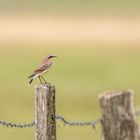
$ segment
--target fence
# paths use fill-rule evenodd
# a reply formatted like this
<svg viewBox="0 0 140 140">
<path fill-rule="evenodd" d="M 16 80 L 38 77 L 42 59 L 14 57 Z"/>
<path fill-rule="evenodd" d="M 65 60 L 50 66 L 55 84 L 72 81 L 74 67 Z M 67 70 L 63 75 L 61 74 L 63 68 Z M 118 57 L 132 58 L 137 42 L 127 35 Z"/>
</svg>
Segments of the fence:
<svg viewBox="0 0 140 140">
<path fill-rule="evenodd" d="M 63 122 L 64 124 L 72 126 L 78 125 L 79 126 L 85 126 L 89 125 L 95 127 L 97 123 L 101 123 L 102 133 L 102 140 L 140 140 L 140 130 L 138 125 L 136 121 L 136 116 L 140 115 L 140 111 L 135 112 L 134 110 L 133 103 L 133 91 L 129 90 L 125 91 L 109 91 L 104 93 L 99 96 L 100 107 L 101 109 L 102 117 L 92 122 L 76 122 L 68 121 L 62 116 L 56 115 L 55 112 L 55 87 L 50 85 L 51 84 L 44 84 L 40 85 L 36 88 L 35 101 L 36 121 L 26 124 L 21 124 L 11 123 L 4 121 L 0 121 L 0 124 L 9 127 L 19 127 L 19 128 L 36 126 L 36 130 L 35 134 L 36 136 L 36 140 L 56 140 L 56 121 L 59 120 Z"/>
</svg>

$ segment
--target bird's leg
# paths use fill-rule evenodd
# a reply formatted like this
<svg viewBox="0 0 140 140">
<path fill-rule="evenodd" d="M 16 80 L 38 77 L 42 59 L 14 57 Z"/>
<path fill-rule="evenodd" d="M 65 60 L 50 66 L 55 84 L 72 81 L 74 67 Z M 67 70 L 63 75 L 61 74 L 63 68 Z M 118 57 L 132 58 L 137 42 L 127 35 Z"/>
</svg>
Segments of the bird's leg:
<svg viewBox="0 0 140 140">
<path fill-rule="evenodd" d="M 42 84 L 42 82 L 40 76 L 38 76 L 39 79 L 41 84 Z"/>
<path fill-rule="evenodd" d="M 46 83 L 47 85 L 47 83 L 43 76 L 40 76 L 44 81 Z"/>
</svg>

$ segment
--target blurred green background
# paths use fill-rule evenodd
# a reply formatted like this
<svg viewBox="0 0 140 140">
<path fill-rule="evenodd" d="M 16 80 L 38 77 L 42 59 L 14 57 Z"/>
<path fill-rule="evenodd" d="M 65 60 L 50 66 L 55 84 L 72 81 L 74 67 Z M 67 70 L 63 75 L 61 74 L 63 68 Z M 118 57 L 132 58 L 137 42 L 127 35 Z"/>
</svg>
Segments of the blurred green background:
<svg viewBox="0 0 140 140">
<path fill-rule="evenodd" d="M 140 67 L 139 63 L 140 59 L 140 29 L 139 25 L 140 21 L 139 14 L 139 7 L 140 2 L 137 0 L 121 0 L 117 1 L 109 0 L 105 1 L 89 0 L 66 1 L 62 0 L 38 1 L 31 1 L 1 0 L 0 5 L 1 9 L 0 20 L 0 66 L 1 70 L 0 75 L 0 120 L 6 120 L 12 122 L 26 123 L 35 120 L 34 109 L 34 98 L 35 86 L 40 82 L 37 78 L 30 87 L 28 84 L 28 80 L 27 78 L 47 54 L 54 54 L 58 55 L 51 70 L 45 76 L 48 81 L 56 86 L 56 110 L 57 114 L 62 115 L 68 120 L 85 121 L 91 121 L 95 120 L 101 116 L 100 111 L 98 98 L 99 94 L 105 91 L 114 89 L 118 90 L 125 89 L 132 89 L 135 91 L 134 98 L 135 109 L 140 109 L 140 94 L 139 77 Z M 59 122 L 57 125 L 57 140 L 92 140 L 93 138 L 97 140 L 101 139 L 100 125 L 97 125 L 95 130 L 90 127 L 69 127 Z M 35 140 L 35 129 L 33 128 L 20 129 L 12 128 L 6 128 L 0 125 L 0 139 L 7 140 L 13 140 L 17 139 L 22 140 Z"/>
</svg>

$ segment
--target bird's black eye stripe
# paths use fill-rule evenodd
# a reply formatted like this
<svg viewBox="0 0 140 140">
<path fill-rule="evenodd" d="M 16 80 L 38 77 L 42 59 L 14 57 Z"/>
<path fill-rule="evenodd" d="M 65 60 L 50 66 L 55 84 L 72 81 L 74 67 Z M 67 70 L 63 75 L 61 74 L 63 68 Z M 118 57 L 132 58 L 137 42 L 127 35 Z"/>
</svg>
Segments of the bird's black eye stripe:
<svg viewBox="0 0 140 140">
<path fill-rule="evenodd" d="M 57 56 L 53 55 L 49 55 L 48 57 L 49 59 Z"/>
<path fill-rule="evenodd" d="M 48 56 L 48 58 L 52 58 L 54 56 Z"/>
</svg>

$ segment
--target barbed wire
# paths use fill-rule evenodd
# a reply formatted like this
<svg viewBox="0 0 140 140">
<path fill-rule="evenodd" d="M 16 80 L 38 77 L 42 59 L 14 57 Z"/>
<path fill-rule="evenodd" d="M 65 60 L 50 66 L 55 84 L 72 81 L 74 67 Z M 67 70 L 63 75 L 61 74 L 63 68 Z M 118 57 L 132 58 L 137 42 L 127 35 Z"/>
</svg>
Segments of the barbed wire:
<svg viewBox="0 0 140 140">
<path fill-rule="evenodd" d="M 0 125 L 2 125 L 7 127 L 11 127 L 12 128 L 13 127 L 18 128 L 22 128 L 33 127 L 35 125 L 35 121 L 31 122 L 32 123 L 22 124 L 14 123 L 1 120 L 0 121 Z"/>
<path fill-rule="evenodd" d="M 65 125 L 70 126 L 91 126 L 95 128 L 95 126 L 99 123 L 100 123 L 102 118 L 99 118 L 94 121 L 69 121 L 62 116 L 58 115 L 56 115 L 56 121 L 62 121 Z M 0 120 L 0 125 L 7 126 L 5 127 L 18 128 L 30 128 L 35 126 L 36 124 L 36 123 L 34 120 L 33 122 L 20 124 L 21 123 L 14 123 L 6 121 Z M 140 110 L 139 110 L 135 112 L 136 117 L 139 116 L 140 116 Z"/>
<path fill-rule="evenodd" d="M 57 115 L 56 117 L 56 121 L 62 121 L 65 125 L 74 126 L 87 126 L 92 125 L 90 126 L 95 127 L 96 124 L 102 120 L 100 119 L 95 120 L 97 121 L 85 122 L 87 121 L 83 122 L 69 121 L 66 120 L 63 116 Z M 0 125 L 4 125 L 3 126 L 14 128 L 12 127 L 17 128 L 25 128 L 30 127 L 28 128 L 35 126 L 36 124 L 36 122 L 34 121 L 30 123 L 25 124 L 15 123 L 5 121 L 1 120 L 0 121 Z"/>
<path fill-rule="evenodd" d="M 101 120 L 101 118 L 98 119 L 94 121 L 85 121 L 81 122 L 80 120 L 80 122 L 74 121 L 70 121 L 66 120 L 63 116 L 58 116 L 60 115 L 56 116 L 56 120 L 61 120 L 65 125 L 72 126 L 90 126 L 95 127 L 97 123 L 99 123 Z"/>
<path fill-rule="evenodd" d="M 87 121 L 89 122 L 85 121 L 83 122 L 79 121 L 81 122 L 74 121 L 70 121 L 66 120 L 63 116 L 58 115 L 57 117 L 56 115 L 56 120 L 61 120 L 65 125 L 72 126 L 91 126 L 95 127 L 96 125 L 97 124 L 101 122 L 102 118 L 98 118 L 97 120 L 93 121 Z M 140 116 L 140 110 L 139 110 L 135 112 L 136 117 L 139 116 Z"/>
</svg>

